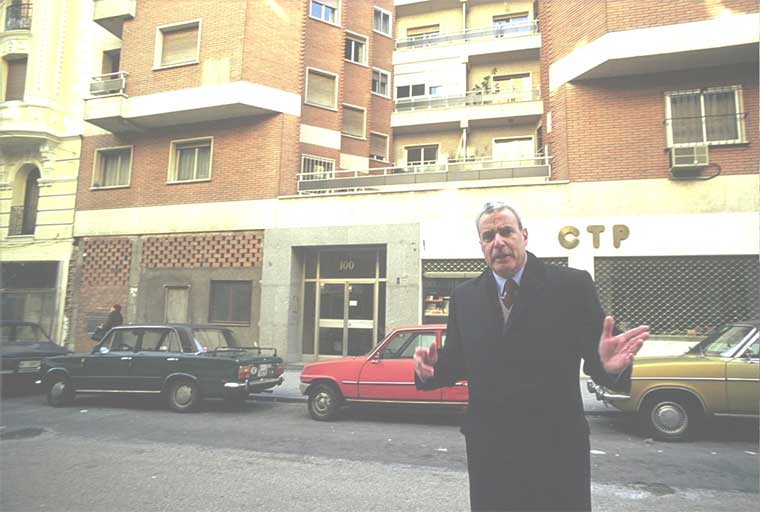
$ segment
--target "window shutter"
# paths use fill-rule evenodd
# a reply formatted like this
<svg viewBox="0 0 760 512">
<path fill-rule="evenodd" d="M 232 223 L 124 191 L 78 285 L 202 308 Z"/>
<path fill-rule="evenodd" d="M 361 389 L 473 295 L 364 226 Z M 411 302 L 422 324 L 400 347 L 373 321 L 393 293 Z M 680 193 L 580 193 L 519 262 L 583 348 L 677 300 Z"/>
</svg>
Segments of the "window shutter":
<svg viewBox="0 0 760 512">
<path fill-rule="evenodd" d="M 406 32 L 407 37 L 412 37 L 425 35 L 436 34 L 440 32 L 439 25 L 434 25 L 424 26 L 420 27 L 408 28 Z"/>
<path fill-rule="evenodd" d="M 377 157 L 383 160 L 387 160 L 387 143 L 388 137 L 381 135 L 372 133 L 370 136 L 370 155 Z"/>
<path fill-rule="evenodd" d="M 365 137 L 364 128 L 364 111 L 350 107 L 344 105 L 343 110 L 343 133 L 358 137 Z"/>
<path fill-rule="evenodd" d="M 331 107 L 335 107 L 335 78 L 331 76 L 320 73 L 310 70 L 308 76 L 308 94 L 307 98 L 310 103 Z"/>
<path fill-rule="evenodd" d="M 162 59 L 161 64 L 166 65 L 177 63 L 192 61 L 197 58 L 198 25 L 175 30 L 163 31 Z"/>
<path fill-rule="evenodd" d="M 7 101 L 16 100 L 23 100 L 25 87 L 25 82 L 27 66 L 27 59 L 19 59 L 17 60 L 11 60 L 7 61 L 8 76 L 7 76 L 5 100 Z"/>
</svg>

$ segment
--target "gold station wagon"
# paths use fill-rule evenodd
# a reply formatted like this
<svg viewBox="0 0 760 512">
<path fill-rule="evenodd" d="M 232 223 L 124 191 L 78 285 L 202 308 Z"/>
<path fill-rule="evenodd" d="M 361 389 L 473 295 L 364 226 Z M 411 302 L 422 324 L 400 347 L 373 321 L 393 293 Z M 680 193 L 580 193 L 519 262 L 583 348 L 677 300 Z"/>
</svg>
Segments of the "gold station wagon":
<svg viewBox="0 0 760 512">
<path fill-rule="evenodd" d="M 610 404 L 624 412 L 637 414 L 645 431 L 657 439 L 670 441 L 686 439 L 706 416 L 758 417 L 760 401 L 760 320 L 747 322 L 733 322 L 717 328 L 685 354 L 679 356 L 657 357 L 636 357 L 632 373 L 631 394 L 620 394 L 588 381 L 588 388 L 598 399 Z"/>
</svg>

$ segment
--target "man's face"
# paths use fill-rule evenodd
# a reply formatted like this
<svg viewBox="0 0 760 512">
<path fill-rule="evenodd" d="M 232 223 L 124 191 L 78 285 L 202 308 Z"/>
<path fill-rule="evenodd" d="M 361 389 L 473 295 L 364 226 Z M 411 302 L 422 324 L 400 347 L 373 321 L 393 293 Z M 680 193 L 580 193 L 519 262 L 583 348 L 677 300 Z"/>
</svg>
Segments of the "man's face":
<svg viewBox="0 0 760 512">
<path fill-rule="evenodd" d="M 478 226 L 478 230 L 481 248 L 485 259 L 486 265 L 497 274 L 505 278 L 513 277 L 520 268 L 525 264 L 528 233 L 526 229 L 519 229 L 517 220 L 510 210 L 506 209 L 498 212 L 483 215 L 480 219 Z"/>
</svg>

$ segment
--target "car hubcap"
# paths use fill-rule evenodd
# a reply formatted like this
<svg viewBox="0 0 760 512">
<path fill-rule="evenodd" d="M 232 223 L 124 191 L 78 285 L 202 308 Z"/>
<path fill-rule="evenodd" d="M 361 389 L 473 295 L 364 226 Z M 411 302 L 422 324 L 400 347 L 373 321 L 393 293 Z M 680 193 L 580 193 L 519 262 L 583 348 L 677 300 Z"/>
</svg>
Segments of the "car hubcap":
<svg viewBox="0 0 760 512">
<path fill-rule="evenodd" d="M 329 394 L 325 392 L 320 392 L 315 396 L 314 403 L 314 407 L 316 411 L 320 414 L 324 414 L 329 411 L 332 402 L 331 398 Z"/>
<path fill-rule="evenodd" d="M 51 395 L 55 401 L 61 400 L 66 392 L 66 383 L 61 381 L 60 381 L 53 384 L 51 388 Z"/>
<path fill-rule="evenodd" d="M 670 434 L 679 434 L 686 430 L 688 423 L 688 417 L 684 408 L 679 404 L 671 402 L 666 402 L 657 406 L 652 412 L 652 421 L 655 427 L 662 432 Z"/>
<path fill-rule="evenodd" d="M 193 394 L 192 386 L 186 384 L 178 386 L 175 392 L 175 400 L 178 404 L 183 406 L 187 405 L 191 402 Z"/>
</svg>

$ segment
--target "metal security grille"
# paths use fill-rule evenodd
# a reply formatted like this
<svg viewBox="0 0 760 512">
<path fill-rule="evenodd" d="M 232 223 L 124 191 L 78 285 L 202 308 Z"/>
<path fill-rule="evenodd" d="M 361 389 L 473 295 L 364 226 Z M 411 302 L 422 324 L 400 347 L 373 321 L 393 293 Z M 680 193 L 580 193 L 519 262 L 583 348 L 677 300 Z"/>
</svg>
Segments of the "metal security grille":
<svg viewBox="0 0 760 512">
<path fill-rule="evenodd" d="M 450 273 L 475 272 L 479 273 L 485 270 L 486 266 L 483 258 L 477 259 L 438 260 L 427 260 L 423 261 L 423 273 Z M 544 263 L 568 267 L 567 258 L 538 258 Z"/>
<path fill-rule="evenodd" d="M 671 335 L 703 335 L 713 327 L 727 321 L 752 319 L 760 316 L 760 261 L 756 255 L 741 256 L 634 257 L 595 258 L 595 279 L 602 306 L 608 314 L 612 314 L 622 328 L 643 324 L 651 325 L 652 334 Z"/>
</svg>

